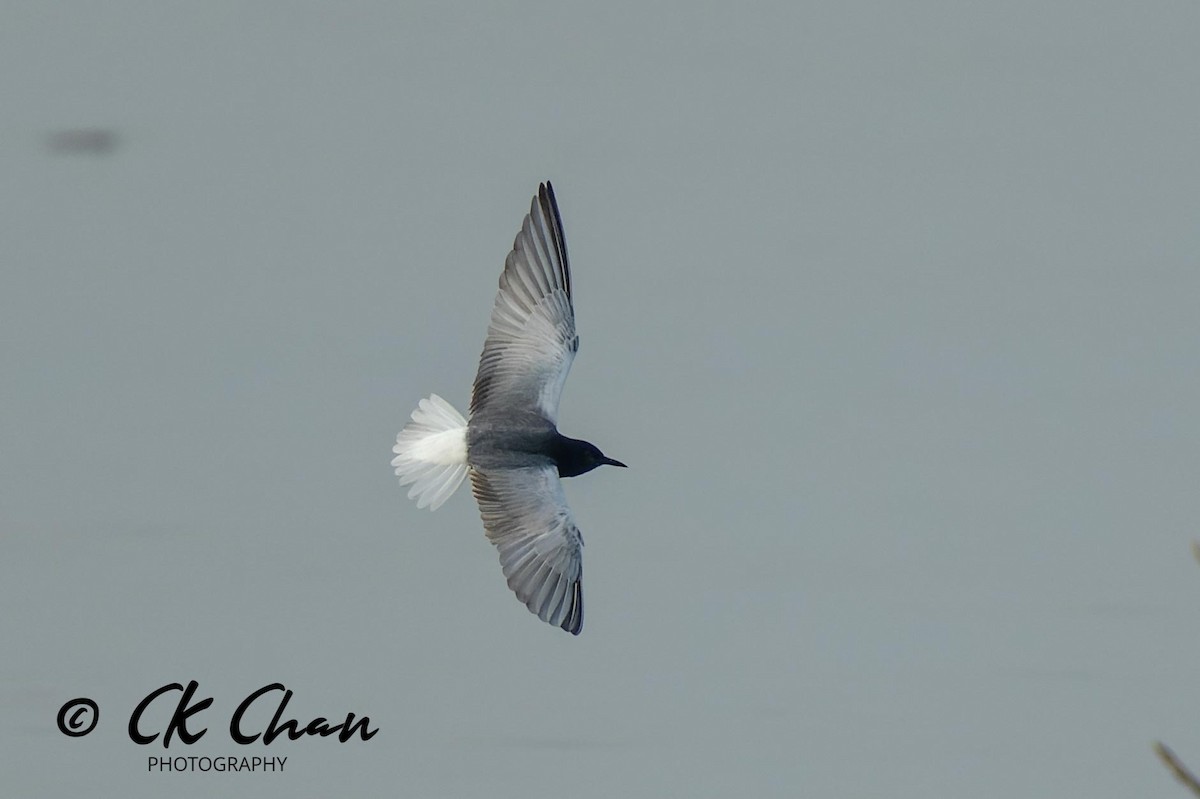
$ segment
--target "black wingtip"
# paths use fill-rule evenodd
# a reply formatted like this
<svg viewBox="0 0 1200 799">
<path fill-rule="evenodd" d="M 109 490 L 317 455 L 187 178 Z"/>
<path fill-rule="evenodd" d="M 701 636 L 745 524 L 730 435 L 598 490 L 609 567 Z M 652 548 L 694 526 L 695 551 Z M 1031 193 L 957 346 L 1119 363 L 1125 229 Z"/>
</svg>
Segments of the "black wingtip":
<svg viewBox="0 0 1200 799">
<path fill-rule="evenodd" d="M 539 184 L 538 195 L 531 205 L 531 214 L 536 212 L 536 206 L 540 205 L 548 223 L 551 227 L 551 234 L 554 238 L 554 245 L 558 250 L 561 263 L 561 281 L 569 299 L 573 297 L 568 254 L 565 235 L 561 215 L 551 181 L 548 179 Z"/>
<path fill-rule="evenodd" d="M 561 629 L 577 636 L 581 633 L 583 626 L 583 610 L 582 581 L 577 579 L 572 585 L 571 605 L 569 613 L 560 625 Z"/>
<path fill-rule="evenodd" d="M 559 216 L 555 193 L 551 182 L 548 179 L 539 185 L 538 197 L 540 202 L 547 210 L 552 218 Z"/>
</svg>

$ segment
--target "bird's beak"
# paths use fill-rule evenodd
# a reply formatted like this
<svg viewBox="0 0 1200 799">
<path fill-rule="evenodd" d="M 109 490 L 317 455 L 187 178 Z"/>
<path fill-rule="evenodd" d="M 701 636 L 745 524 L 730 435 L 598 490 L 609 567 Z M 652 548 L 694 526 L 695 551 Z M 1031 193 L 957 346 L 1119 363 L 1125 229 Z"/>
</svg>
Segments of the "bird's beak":
<svg viewBox="0 0 1200 799">
<path fill-rule="evenodd" d="M 619 466 L 617 467 L 627 468 L 625 464 L 619 461 L 604 456 L 602 463 L 608 465 Z"/>
</svg>

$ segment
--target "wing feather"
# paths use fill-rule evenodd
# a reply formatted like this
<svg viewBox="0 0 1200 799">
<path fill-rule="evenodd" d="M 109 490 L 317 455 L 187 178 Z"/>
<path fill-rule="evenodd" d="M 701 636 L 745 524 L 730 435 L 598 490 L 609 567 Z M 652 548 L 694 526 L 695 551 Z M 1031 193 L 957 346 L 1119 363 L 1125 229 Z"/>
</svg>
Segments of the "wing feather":
<svg viewBox="0 0 1200 799">
<path fill-rule="evenodd" d="M 473 491 L 478 502 L 487 536 L 498 549 L 500 562 L 510 588 L 528 609 L 544 621 L 577 635 L 581 632 L 583 619 L 582 576 L 582 538 L 567 504 L 555 465 L 538 467 L 484 470 L 473 468 L 470 472 Z"/>
<path fill-rule="evenodd" d="M 488 406 L 534 410 L 555 423 L 561 393 L 578 347 L 569 266 L 561 218 L 551 184 L 541 185 L 505 262 L 474 386 L 470 408 L 472 415 L 487 410 Z"/>
</svg>

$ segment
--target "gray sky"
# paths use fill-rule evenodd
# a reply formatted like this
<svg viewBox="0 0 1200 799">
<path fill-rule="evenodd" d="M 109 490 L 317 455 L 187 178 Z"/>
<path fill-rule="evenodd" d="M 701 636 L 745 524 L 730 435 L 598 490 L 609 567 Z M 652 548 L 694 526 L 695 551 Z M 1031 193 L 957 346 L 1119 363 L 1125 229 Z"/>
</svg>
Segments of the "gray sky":
<svg viewBox="0 0 1200 799">
<path fill-rule="evenodd" d="M 1188 553 L 1200 511 L 1200 316 L 1199 7 L 1192 3 L 477 4 L 385 4 L 29 4 L 0 12 L 0 537 L 0 707 L 0 766 L 13 796 L 74 796 L 101 785 L 118 796 L 492 796 L 1182 796 L 1149 748 L 1160 737 L 1200 768 L 1200 569 Z M 408 502 L 387 465 L 394 436 L 420 397 L 435 391 L 465 409 L 502 261 L 540 179 L 555 181 L 572 256 L 581 349 L 563 398 L 560 426 L 632 467 L 597 471 L 566 485 L 586 546 L 587 628 L 578 640 L 540 623 L 511 598 L 466 489 L 432 515 Z M 146 774 L 149 754 L 124 734 L 131 708 L 155 687 L 195 679 L 213 700 L 204 740 L 168 754 L 288 756 L 282 775 Z M 368 743 L 309 740 L 240 747 L 224 727 L 241 698 L 274 681 L 296 691 L 288 710 L 302 719 L 368 714 L 381 732 Z M 101 724 L 88 738 L 66 739 L 54 726 L 58 706 L 76 695 L 97 700 Z M 76 151 L 56 133 L 112 130 L 109 146 Z"/>
</svg>

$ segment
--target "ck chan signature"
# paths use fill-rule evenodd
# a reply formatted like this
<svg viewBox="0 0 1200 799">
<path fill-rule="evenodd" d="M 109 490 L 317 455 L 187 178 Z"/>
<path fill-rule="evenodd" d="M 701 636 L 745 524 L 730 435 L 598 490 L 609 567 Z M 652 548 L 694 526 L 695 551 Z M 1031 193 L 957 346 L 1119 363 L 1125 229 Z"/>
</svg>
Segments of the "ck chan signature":
<svg viewBox="0 0 1200 799">
<path fill-rule="evenodd" d="M 365 742 L 378 733 L 379 727 L 372 728 L 370 718 L 349 713 L 339 723 L 332 723 L 324 717 L 317 717 L 305 724 L 288 714 L 287 707 L 294 694 L 281 683 L 272 683 L 253 692 L 240 702 L 230 718 L 228 727 L 231 739 L 240 745 L 249 745 L 261 740 L 264 745 L 269 745 L 282 735 L 293 741 L 305 736 L 336 737 L 342 744 L 356 738 Z M 199 683 L 193 679 L 185 686 L 179 683 L 167 684 L 148 694 L 135 708 L 129 718 L 128 733 L 131 740 L 140 745 L 149 745 L 160 738 L 164 748 L 169 747 L 176 736 L 185 745 L 195 744 L 209 731 L 207 727 L 199 728 L 200 718 L 213 703 L 213 697 L 195 699 Z M 64 704 L 58 714 L 58 727 L 66 736 L 79 737 L 90 733 L 98 724 L 99 708 L 93 700 L 80 697 Z M 176 692 L 180 694 L 170 719 L 164 730 L 148 729 L 142 718 L 148 708 L 162 697 Z M 252 707 L 268 706 L 273 700 L 276 704 L 273 716 L 264 729 L 256 729 L 244 719 Z"/>
</svg>

